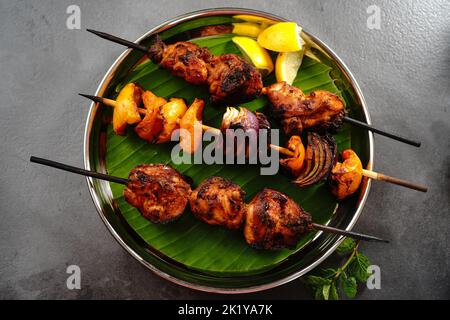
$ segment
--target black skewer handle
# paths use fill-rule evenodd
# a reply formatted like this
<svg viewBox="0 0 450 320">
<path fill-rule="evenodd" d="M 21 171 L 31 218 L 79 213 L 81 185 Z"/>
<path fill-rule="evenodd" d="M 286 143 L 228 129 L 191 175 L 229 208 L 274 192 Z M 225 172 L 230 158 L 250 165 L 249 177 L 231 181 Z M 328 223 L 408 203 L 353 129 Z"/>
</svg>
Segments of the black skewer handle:
<svg viewBox="0 0 450 320">
<path fill-rule="evenodd" d="M 399 141 L 416 147 L 420 147 L 422 142 L 418 141 L 410 140 L 410 139 L 382 130 L 376 128 L 368 124 L 352 118 L 346 117 L 342 119 L 346 122 L 359 127 L 369 130 L 373 132 L 390 138 Z"/>
<path fill-rule="evenodd" d="M 145 53 L 148 53 L 148 48 L 139 44 L 120 38 L 106 33 L 90 29 L 85 30 L 96 35 L 104 39 L 123 45 L 129 48 L 132 48 L 141 51 Z"/>
<path fill-rule="evenodd" d="M 379 238 L 374 236 L 367 235 L 355 232 L 343 230 L 328 226 L 313 223 L 313 228 L 317 230 L 321 230 L 327 232 L 345 236 L 355 239 L 373 242 L 378 242 L 389 243 L 389 241 L 384 239 Z"/>
<path fill-rule="evenodd" d="M 121 178 L 104 174 L 75 167 L 54 161 L 42 158 L 31 156 L 30 158 L 30 162 L 36 163 L 70 172 L 99 179 L 121 184 L 128 185 L 128 179 Z M 314 229 L 341 235 L 350 237 L 355 239 L 368 241 L 383 242 L 387 243 L 388 241 L 377 237 L 371 236 L 349 231 L 342 230 L 335 228 L 314 223 L 311 225 Z"/>
<path fill-rule="evenodd" d="M 376 133 L 413 146 L 420 147 L 421 142 L 408 139 L 401 136 L 378 129 L 371 126 L 365 123 L 348 117 L 344 117 L 344 121 Z M 87 31 L 92 33 L 104 39 L 141 51 L 148 54 L 148 48 L 139 44 L 117 37 L 110 34 L 90 29 L 86 29 Z"/>
<path fill-rule="evenodd" d="M 30 157 L 30 162 L 36 163 L 48 166 L 66 171 L 78 174 L 95 178 L 112 182 L 127 185 L 128 183 L 128 179 L 121 178 L 105 174 L 87 170 L 50 160 L 33 156 Z"/>
</svg>

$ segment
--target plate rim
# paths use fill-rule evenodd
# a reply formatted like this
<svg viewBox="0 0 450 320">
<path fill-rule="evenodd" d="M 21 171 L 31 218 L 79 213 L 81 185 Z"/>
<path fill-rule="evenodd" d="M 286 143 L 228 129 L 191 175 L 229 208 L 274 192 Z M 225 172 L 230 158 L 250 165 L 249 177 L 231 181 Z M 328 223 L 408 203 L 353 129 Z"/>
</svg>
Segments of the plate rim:
<svg viewBox="0 0 450 320">
<path fill-rule="evenodd" d="M 234 288 L 216 287 L 194 283 L 180 279 L 161 270 L 147 261 L 125 242 L 108 220 L 104 214 L 100 200 L 95 189 L 93 179 L 86 176 L 89 193 L 101 219 L 116 241 L 133 257 L 150 270 L 159 276 L 171 282 L 188 288 L 211 293 L 232 294 L 239 294 L 257 292 L 280 286 L 296 279 L 315 268 L 334 252 L 345 237 L 340 236 L 329 249 L 321 253 L 320 257 L 308 266 L 283 278 L 263 284 L 240 288 Z M 224 7 L 199 10 L 183 14 L 163 22 L 148 31 L 133 42 L 138 43 L 146 39 L 152 34 L 166 30 L 177 24 L 196 18 L 219 15 L 229 15 L 246 14 L 255 15 L 279 21 L 292 21 L 279 16 L 259 10 L 231 7 Z M 352 86 L 361 105 L 363 114 L 368 124 L 372 124 L 365 100 L 359 85 L 348 67 L 334 51 L 327 44 L 303 28 L 303 31 L 324 49 L 331 57 Z M 85 126 L 83 156 L 85 169 L 91 170 L 90 145 L 90 136 L 98 104 L 91 102 Z M 102 95 L 118 67 L 127 56 L 131 53 L 132 49 L 125 49 L 113 63 L 100 82 L 95 93 L 97 95 Z M 359 219 L 370 191 L 371 183 L 369 179 L 359 200 L 354 215 L 344 230 L 350 231 Z M 371 171 L 373 167 L 374 147 L 373 132 L 368 131 L 369 148 L 367 169 Z"/>
</svg>

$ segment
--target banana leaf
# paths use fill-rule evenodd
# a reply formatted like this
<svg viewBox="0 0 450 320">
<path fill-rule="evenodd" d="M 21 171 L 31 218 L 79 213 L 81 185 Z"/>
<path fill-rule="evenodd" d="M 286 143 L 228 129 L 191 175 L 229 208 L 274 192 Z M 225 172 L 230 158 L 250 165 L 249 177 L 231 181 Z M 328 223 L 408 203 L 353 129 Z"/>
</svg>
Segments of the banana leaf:
<svg viewBox="0 0 450 320">
<path fill-rule="evenodd" d="M 143 218 L 135 208 L 126 203 L 122 195 L 123 186 L 111 183 L 111 190 L 120 212 L 128 223 L 147 244 L 164 255 L 189 268 L 209 274 L 228 276 L 260 273 L 276 266 L 307 244 L 313 237 L 313 233 L 303 237 L 294 250 L 258 251 L 247 245 L 241 231 L 232 231 L 198 221 L 187 209 L 184 215 L 174 223 L 163 225 L 156 225 Z M 126 136 L 116 136 L 110 124 L 107 131 L 106 150 L 106 168 L 110 174 L 121 177 L 127 177 L 130 170 L 138 164 L 149 163 L 162 163 L 169 164 L 184 174 L 192 178 L 195 186 L 208 177 L 215 175 L 229 179 L 238 184 L 246 191 L 248 201 L 258 192 L 266 186 L 286 193 L 311 214 L 315 222 L 324 223 L 328 221 L 335 211 L 337 203 L 324 183 L 301 189 L 292 184 L 289 178 L 281 173 L 271 176 L 260 175 L 260 167 L 256 165 L 184 164 L 176 165 L 171 162 L 171 152 L 174 142 L 161 145 L 151 144 L 139 139 L 130 127 Z M 207 88 L 187 84 L 184 80 L 174 77 L 167 71 L 146 60 L 133 68 L 115 88 L 117 93 L 127 82 L 137 82 L 145 89 L 164 97 L 180 97 L 190 103 L 196 98 L 203 98 L 206 103 L 203 120 L 205 124 L 218 127 L 226 108 L 209 105 Z M 313 90 L 322 89 L 341 94 L 330 75 L 331 67 L 305 57 L 294 83 L 307 93 Z M 190 40 L 202 46 L 207 47 L 215 54 L 230 53 L 241 54 L 231 40 L 232 35 L 220 35 Z M 340 150 L 350 147 L 350 132 L 348 127 L 344 126 L 335 137 Z M 243 105 L 252 110 L 264 110 L 267 106 L 267 98 L 261 97 Z M 270 75 L 264 79 L 265 86 L 275 81 L 274 77 Z"/>
</svg>

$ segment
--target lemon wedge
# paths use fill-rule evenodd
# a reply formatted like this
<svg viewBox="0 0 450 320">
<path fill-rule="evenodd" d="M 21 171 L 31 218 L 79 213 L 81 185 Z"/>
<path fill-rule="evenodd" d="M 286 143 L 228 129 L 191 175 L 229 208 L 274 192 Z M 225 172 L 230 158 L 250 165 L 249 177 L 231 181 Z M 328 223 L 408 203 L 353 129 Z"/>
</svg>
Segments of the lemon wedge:
<svg viewBox="0 0 450 320">
<path fill-rule="evenodd" d="M 263 48 L 253 39 L 246 37 L 237 36 L 232 38 L 232 40 L 239 48 L 243 54 L 246 59 L 254 65 L 263 76 L 267 75 L 273 71 L 274 67 L 272 60 L 267 50 Z"/>
<path fill-rule="evenodd" d="M 281 82 L 284 81 L 291 85 L 295 79 L 302 62 L 304 54 L 304 49 L 299 51 L 291 52 L 285 52 L 279 53 L 276 60 L 275 69 L 275 73 L 277 82 Z"/>
<path fill-rule="evenodd" d="M 266 18 L 260 17 L 252 15 L 236 15 L 232 17 L 235 19 L 255 23 L 264 24 L 269 25 L 274 24 L 278 21 L 276 21 Z"/>
<path fill-rule="evenodd" d="M 294 22 L 281 22 L 270 26 L 264 30 L 260 33 L 257 39 L 258 43 L 263 47 L 270 50 L 278 52 L 287 52 L 300 51 L 302 48 L 302 40 L 300 36 L 301 28 Z"/>
<path fill-rule="evenodd" d="M 233 23 L 233 28 L 232 33 L 238 35 L 243 36 L 247 36 L 251 37 L 256 38 L 262 30 L 260 25 L 255 23 L 247 22 L 243 22 L 241 23 Z"/>
</svg>

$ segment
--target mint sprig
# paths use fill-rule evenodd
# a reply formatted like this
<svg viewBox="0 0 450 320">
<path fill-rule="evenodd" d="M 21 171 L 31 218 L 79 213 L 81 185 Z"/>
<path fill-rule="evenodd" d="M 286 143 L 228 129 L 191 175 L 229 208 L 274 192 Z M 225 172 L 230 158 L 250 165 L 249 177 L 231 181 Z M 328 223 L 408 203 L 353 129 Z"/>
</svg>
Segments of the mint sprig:
<svg viewBox="0 0 450 320">
<path fill-rule="evenodd" d="M 353 298 L 356 296 L 358 288 L 358 283 L 362 283 L 366 281 L 369 275 L 366 269 L 369 267 L 370 263 L 369 259 L 364 255 L 358 251 L 360 241 L 356 242 L 350 238 L 346 238 L 337 249 L 336 252 L 339 254 L 348 256 L 342 266 L 338 268 L 328 268 L 320 270 L 319 275 L 307 275 L 301 279 L 314 291 L 314 298 L 318 300 L 339 300 L 341 292 L 342 293 L 349 298 Z"/>
</svg>

